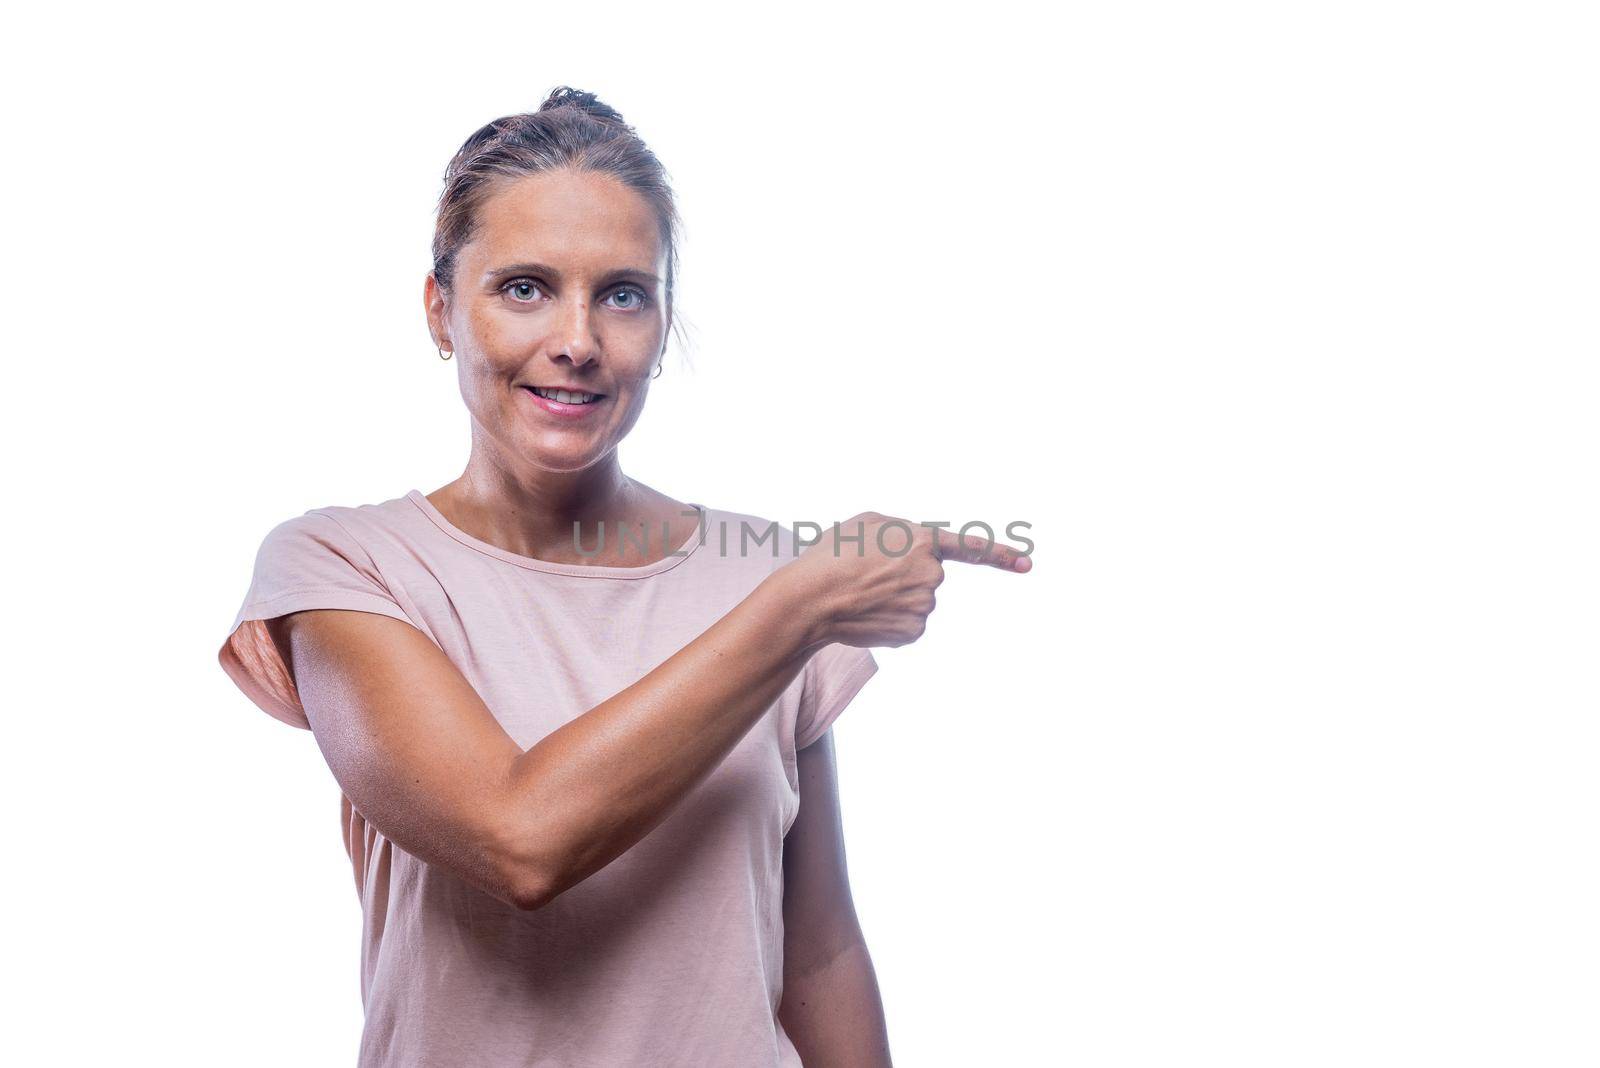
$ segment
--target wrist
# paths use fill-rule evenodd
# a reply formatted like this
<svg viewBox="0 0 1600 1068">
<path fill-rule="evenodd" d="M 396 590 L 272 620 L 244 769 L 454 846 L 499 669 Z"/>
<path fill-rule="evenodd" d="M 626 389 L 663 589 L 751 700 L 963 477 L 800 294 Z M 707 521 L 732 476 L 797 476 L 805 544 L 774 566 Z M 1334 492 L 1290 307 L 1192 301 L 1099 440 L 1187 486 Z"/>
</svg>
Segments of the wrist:
<svg viewBox="0 0 1600 1068">
<path fill-rule="evenodd" d="M 834 641 L 832 603 L 825 593 L 806 580 L 806 576 L 791 563 L 772 572 L 761 584 L 761 588 L 769 593 L 797 651 L 806 658 Z"/>
</svg>

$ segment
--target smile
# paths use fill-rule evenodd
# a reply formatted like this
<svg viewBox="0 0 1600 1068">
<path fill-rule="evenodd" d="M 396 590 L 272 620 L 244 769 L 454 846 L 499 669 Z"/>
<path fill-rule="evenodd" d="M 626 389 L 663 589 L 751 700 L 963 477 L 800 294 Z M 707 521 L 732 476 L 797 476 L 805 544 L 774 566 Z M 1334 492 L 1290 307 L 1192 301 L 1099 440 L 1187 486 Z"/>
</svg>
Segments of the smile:
<svg viewBox="0 0 1600 1068">
<path fill-rule="evenodd" d="M 565 419 L 581 419 L 599 410 L 601 402 L 606 399 L 606 395 L 560 389 L 548 389 L 540 387 L 523 386 L 520 391 L 528 397 L 534 406 L 549 414 Z"/>
<path fill-rule="evenodd" d="M 539 387 L 528 387 L 539 396 L 565 404 L 587 404 L 601 399 L 603 395 L 599 394 L 571 391 L 560 389 L 543 389 Z"/>
</svg>

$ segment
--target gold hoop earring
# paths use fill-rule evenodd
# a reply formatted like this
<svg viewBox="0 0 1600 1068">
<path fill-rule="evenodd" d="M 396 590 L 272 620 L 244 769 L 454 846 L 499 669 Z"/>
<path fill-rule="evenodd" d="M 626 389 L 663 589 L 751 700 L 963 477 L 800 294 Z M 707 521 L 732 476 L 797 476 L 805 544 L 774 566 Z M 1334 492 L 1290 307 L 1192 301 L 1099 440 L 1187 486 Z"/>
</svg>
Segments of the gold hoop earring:
<svg viewBox="0 0 1600 1068">
<path fill-rule="evenodd" d="M 451 357 L 451 355 L 446 355 L 442 349 L 442 348 L 437 349 L 439 355 L 442 360 L 449 360 Z M 452 353 L 453 356 L 453 350 Z"/>
</svg>

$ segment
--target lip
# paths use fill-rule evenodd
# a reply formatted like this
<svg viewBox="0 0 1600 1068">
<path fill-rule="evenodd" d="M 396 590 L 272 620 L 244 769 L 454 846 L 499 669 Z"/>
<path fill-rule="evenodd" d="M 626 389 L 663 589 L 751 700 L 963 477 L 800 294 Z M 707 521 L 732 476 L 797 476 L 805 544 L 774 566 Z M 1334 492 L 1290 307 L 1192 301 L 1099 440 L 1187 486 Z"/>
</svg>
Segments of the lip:
<svg viewBox="0 0 1600 1068">
<path fill-rule="evenodd" d="M 610 400 L 610 396 L 602 395 L 596 400 L 583 404 L 569 404 L 539 396 L 532 387 L 522 386 L 519 391 L 537 407 L 550 414 L 565 419 L 577 420 L 591 416 L 594 410 Z M 573 392 L 593 392 L 586 390 L 573 390 Z M 563 387 L 540 387 L 554 389 Z"/>
<path fill-rule="evenodd" d="M 564 390 L 570 392 L 592 394 L 599 393 L 585 386 L 561 384 L 548 385 L 542 384 L 521 384 L 522 388 L 541 389 L 548 391 L 555 391 Z"/>
</svg>

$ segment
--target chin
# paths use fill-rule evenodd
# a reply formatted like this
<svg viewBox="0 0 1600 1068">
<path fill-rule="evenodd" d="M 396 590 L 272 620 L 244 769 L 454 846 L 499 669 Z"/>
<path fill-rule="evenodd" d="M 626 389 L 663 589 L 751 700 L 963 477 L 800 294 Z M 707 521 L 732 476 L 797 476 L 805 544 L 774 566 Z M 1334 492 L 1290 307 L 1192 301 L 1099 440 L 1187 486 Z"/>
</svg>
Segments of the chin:
<svg viewBox="0 0 1600 1068">
<path fill-rule="evenodd" d="M 578 471 L 590 466 L 604 453 L 604 449 L 594 448 L 549 447 L 541 443 L 524 442 L 519 445 L 518 452 L 536 466 L 549 471 Z"/>
</svg>

